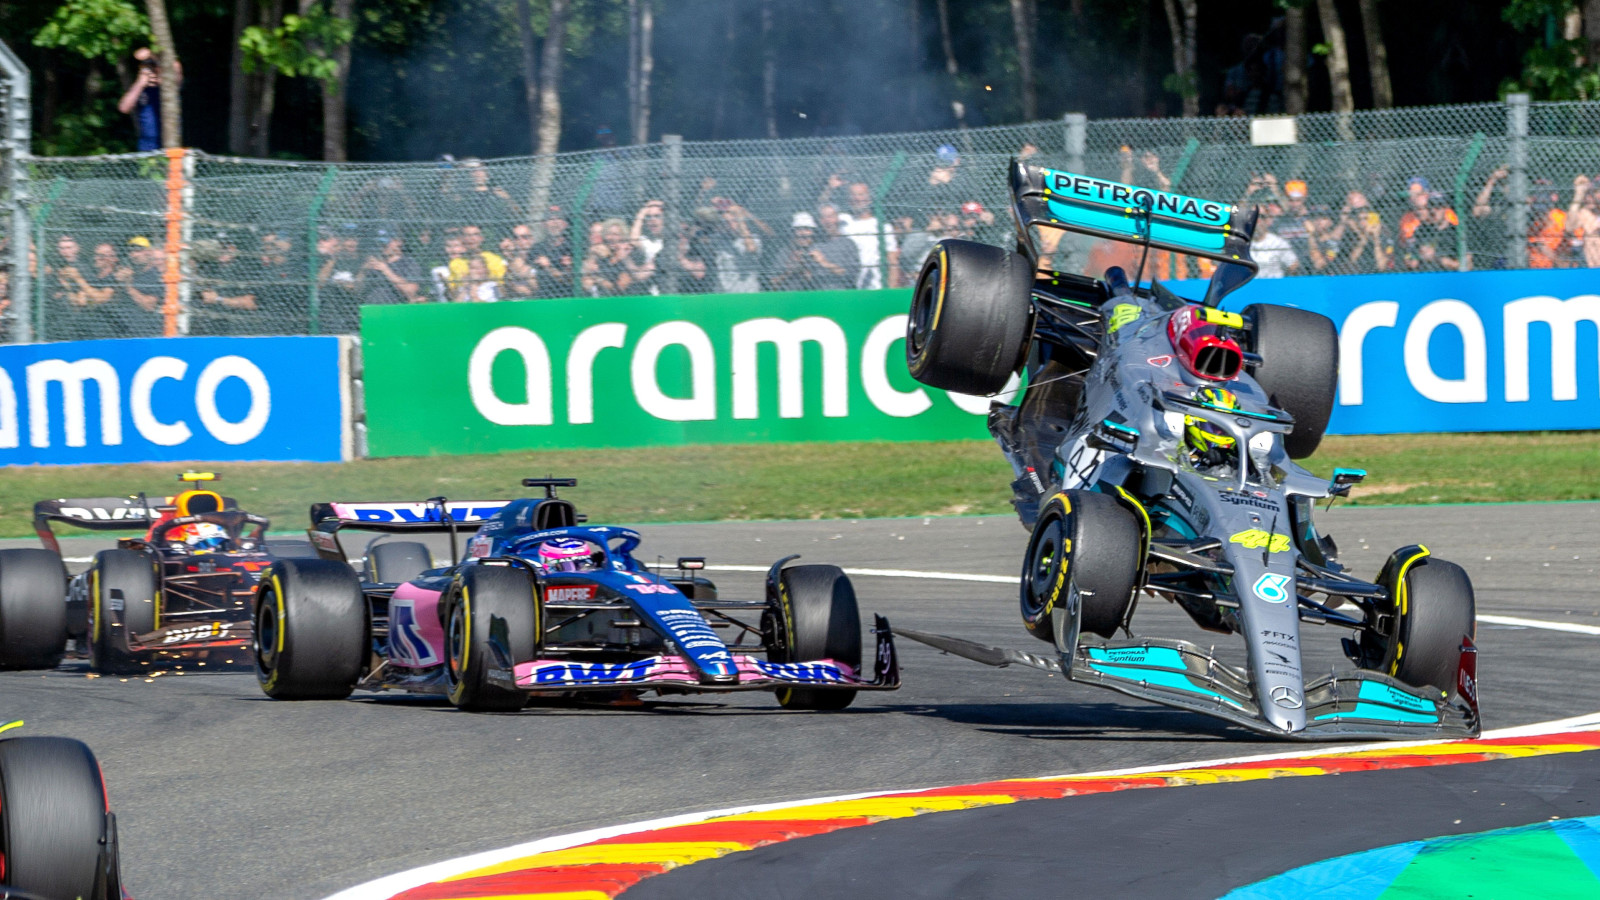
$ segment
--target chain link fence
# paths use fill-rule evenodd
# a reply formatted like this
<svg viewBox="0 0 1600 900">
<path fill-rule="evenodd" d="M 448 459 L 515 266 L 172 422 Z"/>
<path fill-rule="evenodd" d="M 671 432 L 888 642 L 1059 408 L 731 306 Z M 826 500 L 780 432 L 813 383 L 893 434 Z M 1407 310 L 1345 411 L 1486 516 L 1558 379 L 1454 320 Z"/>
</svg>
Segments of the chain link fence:
<svg viewBox="0 0 1600 900">
<path fill-rule="evenodd" d="M 1274 266 L 1286 275 L 1600 265 L 1600 217 L 1586 194 L 1566 221 L 1577 188 L 1600 171 L 1600 103 L 1535 103 L 1514 95 L 1507 103 L 1310 115 L 1274 122 L 1241 118 L 1087 121 L 1082 116 L 1016 126 L 909 134 L 703 143 L 677 141 L 546 157 L 380 165 L 246 160 L 189 152 L 25 161 L 25 210 L 38 273 L 24 304 L 12 279 L 13 310 L 27 307 L 34 340 L 57 340 L 163 334 L 354 333 L 362 304 L 906 286 L 935 240 L 956 235 L 1003 245 L 1012 241 L 1004 169 L 1012 156 L 1111 179 L 1264 207 L 1263 228 L 1283 239 Z M 1260 128 L 1276 124 L 1278 143 L 1263 143 Z"/>
</svg>

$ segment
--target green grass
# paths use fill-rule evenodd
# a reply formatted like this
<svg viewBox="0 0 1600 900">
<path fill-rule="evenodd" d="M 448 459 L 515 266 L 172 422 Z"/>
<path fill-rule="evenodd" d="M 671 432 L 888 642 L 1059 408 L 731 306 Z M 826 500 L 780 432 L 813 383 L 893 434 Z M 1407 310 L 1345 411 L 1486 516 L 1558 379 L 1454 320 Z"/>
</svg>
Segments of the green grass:
<svg viewBox="0 0 1600 900">
<path fill-rule="evenodd" d="M 367 460 L 332 464 L 291 463 L 223 464 L 220 488 L 246 508 L 272 518 L 274 530 L 291 531 L 306 527 L 308 505 L 316 500 L 419 500 L 441 494 L 460 500 L 518 496 L 522 477 L 548 474 L 576 476 L 581 485 L 566 493 L 597 521 L 628 522 L 839 518 L 1010 513 L 1009 468 L 992 442 L 964 441 L 916 443 L 821 443 L 506 453 L 477 456 Z M 1308 467 L 1325 475 L 1337 464 L 1369 469 L 1369 481 L 1356 489 L 1354 502 L 1362 505 L 1600 499 L 1600 432 L 1328 437 Z M 12 468 L 0 483 L 0 536 L 30 535 L 32 502 L 46 498 L 172 493 L 179 465 L 146 465 Z"/>
</svg>

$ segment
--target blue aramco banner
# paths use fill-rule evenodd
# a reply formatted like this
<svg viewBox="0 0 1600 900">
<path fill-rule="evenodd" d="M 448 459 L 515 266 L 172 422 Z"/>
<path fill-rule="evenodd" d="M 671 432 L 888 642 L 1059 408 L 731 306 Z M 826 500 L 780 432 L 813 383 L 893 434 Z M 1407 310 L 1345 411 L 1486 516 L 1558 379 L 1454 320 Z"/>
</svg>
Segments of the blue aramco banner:
<svg viewBox="0 0 1600 900">
<path fill-rule="evenodd" d="M 341 337 L 193 338 L 112 340 L 0 346 L 0 465 L 201 461 L 336 461 L 348 456 L 348 417 Z"/>
<path fill-rule="evenodd" d="M 1578 269 L 1413 274 L 1318 276 L 1253 281 L 1225 303 L 1233 311 L 1255 302 L 1302 307 L 1331 316 L 1340 332 L 1341 366 L 1338 397 L 1328 432 L 1343 434 L 1424 432 L 1600 429 L 1600 272 Z"/>
</svg>

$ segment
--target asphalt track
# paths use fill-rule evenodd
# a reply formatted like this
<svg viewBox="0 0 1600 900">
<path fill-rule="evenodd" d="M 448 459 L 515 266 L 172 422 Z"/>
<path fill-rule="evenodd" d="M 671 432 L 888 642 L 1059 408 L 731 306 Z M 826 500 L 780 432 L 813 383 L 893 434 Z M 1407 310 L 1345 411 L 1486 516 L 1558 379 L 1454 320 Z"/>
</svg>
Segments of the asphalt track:
<svg viewBox="0 0 1600 900">
<path fill-rule="evenodd" d="M 900 647 L 906 686 L 898 693 L 865 694 L 844 714 L 786 714 L 765 694 L 661 702 L 637 710 L 544 705 L 509 715 L 467 715 L 429 701 L 370 694 L 356 701 L 292 704 L 265 700 L 247 673 L 195 667 L 151 680 L 85 679 L 82 670 L 0 674 L 0 715 L 28 719 L 28 731 L 86 739 L 100 756 L 121 826 L 127 883 L 139 898 L 239 897 L 312 898 L 407 868 L 549 835 L 702 809 L 833 794 L 1124 767 L 1298 749 L 1227 725 L 1023 669 L 994 670 L 905 641 Z M 1393 547 L 1418 541 L 1469 569 L 1482 613 L 1600 627 L 1600 503 L 1467 507 L 1334 509 L 1321 518 L 1354 569 L 1371 575 Z M 1010 517 L 654 526 L 647 529 L 641 556 L 706 555 L 713 564 L 765 565 L 788 553 L 847 566 L 1012 575 L 1026 536 Z M 1599 636 L 1482 624 L 1480 672 L 1486 725 L 1501 728 L 1600 710 Z M 1042 649 L 1017 624 L 1015 590 L 1003 584 L 857 577 L 863 611 L 885 613 L 895 624 L 1023 649 Z M 1185 616 L 1148 601 L 1135 620 L 1136 632 L 1199 638 Z M 1308 670 L 1339 663 L 1336 632 L 1308 636 Z M 759 574 L 717 572 L 724 596 L 759 596 Z M 96 544 L 74 541 L 66 554 L 86 557 Z"/>
</svg>

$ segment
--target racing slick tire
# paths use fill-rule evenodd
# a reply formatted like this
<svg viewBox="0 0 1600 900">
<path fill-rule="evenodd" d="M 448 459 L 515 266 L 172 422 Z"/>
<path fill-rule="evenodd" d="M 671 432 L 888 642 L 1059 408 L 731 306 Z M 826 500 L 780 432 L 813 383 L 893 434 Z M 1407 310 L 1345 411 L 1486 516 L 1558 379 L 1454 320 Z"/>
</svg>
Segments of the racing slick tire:
<svg viewBox="0 0 1600 900">
<path fill-rule="evenodd" d="M 367 581 L 374 583 L 397 584 L 407 582 L 433 567 L 431 553 L 425 544 L 411 541 L 379 543 L 368 548 L 365 566 Z"/>
<path fill-rule="evenodd" d="M 1081 597 L 1080 630 L 1111 638 L 1123 622 L 1132 604 L 1142 562 L 1143 535 L 1134 515 L 1106 494 L 1086 491 L 1069 491 L 1057 494 L 1045 504 L 1028 545 L 1021 580 L 1021 610 L 1024 627 L 1032 636 L 1054 644 L 1051 612 L 1076 589 Z"/>
<path fill-rule="evenodd" d="M 117 869 L 114 819 L 109 815 L 100 769 L 90 749 L 80 741 L 57 737 L 18 737 L 0 741 L 0 856 L 5 862 L 2 896 L 8 888 L 28 897 L 120 900 L 122 893 Z"/>
<path fill-rule="evenodd" d="M 49 550 L 31 548 L 0 550 L 0 669 L 53 668 L 61 661 L 68 633 L 65 569 L 59 556 Z"/>
<path fill-rule="evenodd" d="M 352 693 L 370 653 L 370 627 L 367 603 L 355 573 L 343 562 L 319 559 L 279 559 L 263 575 L 258 588 L 252 640 L 257 678 L 267 696 L 282 700 L 341 700 Z"/>
<path fill-rule="evenodd" d="M 116 675 L 132 675 L 142 670 L 144 661 L 133 648 L 133 636 L 155 632 L 158 622 L 159 583 L 155 561 L 147 554 L 135 550 L 118 549 L 99 552 L 88 575 L 90 592 L 89 650 L 92 668 L 98 672 Z"/>
<path fill-rule="evenodd" d="M 779 574 L 779 597 L 775 608 L 770 611 L 782 634 L 780 641 L 769 642 L 769 660 L 782 663 L 829 659 L 848 665 L 859 675 L 862 661 L 861 625 L 857 600 L 851 581 L 839 567 L 828 565 L 805 565 L 785 568 Z M 845 709 L 853 702 L 858 691 L 846 689 L 814 689 L 786 687 L 774 692 L 779 703 L 784 709 L 829 711 Z"/>
<path fill-rule="evenodd" d="M 1475 639 L 1475 598 L 1469 575 L 1457 564 L 1428 556 L 1417 557 L 1417 548 L 1407 548 L 1392 555 L 1379 577 L 1379 583 L 1388 589 L 1395 602 L 1392 634 L 1386 636 L 1370 629 L 1360 633 L 1363 655 L 1369 665 L 1415 687 L 1431 686 L 1450 695 L 1456 687 L 1463 637 Z"/>
<path fill-rule="evenodd" d="M 1031 292 L 1035 274 L 1027 258 L 1014 251 L 966 240 L 948 239 L 938 242 L 924 264 L 914 291 L 906 340 L 907 366 L 915 379 L 932 387 L 974 395 L 991 395 L 1003 389 L 1011 375 L 1021 367 L 1029 347 L 1033 321 Z"/>
<path fill-rule="evenodd" d="M 494 565 L 463 566 L 447 594 L 446 642 L 447 672 L 450 701 L 460 709 L 479 712 L 516 711 L 524 707 L 528 695 L 521 690 L 499 686 L 489 682 L 489 674 L 494 665 L 490 643 L 497 619 L 504 621 L 506 648 L 512 665 L 537 659 L 543 633 L 543 609 L 530 574 L 525 569 Z"/>
<path fill-rule="evenodd" d="M 1303 459 L 1312 455 L 1320 443 L 1333 408 L 1339 368 L 1339 348 L 1337 330 L 1331 319 L 1320 314 L 1290 307 L 1256 304 L 1245 308 L 1244 316 L 1252 322 L 1250 330 L 1252 349 L 1263 361 L 1250 372 L 1266 394 L 1295 419 L 1294 430 L 1284 437 L 1284 447 L 1292 459 Z"/>
</svg>

